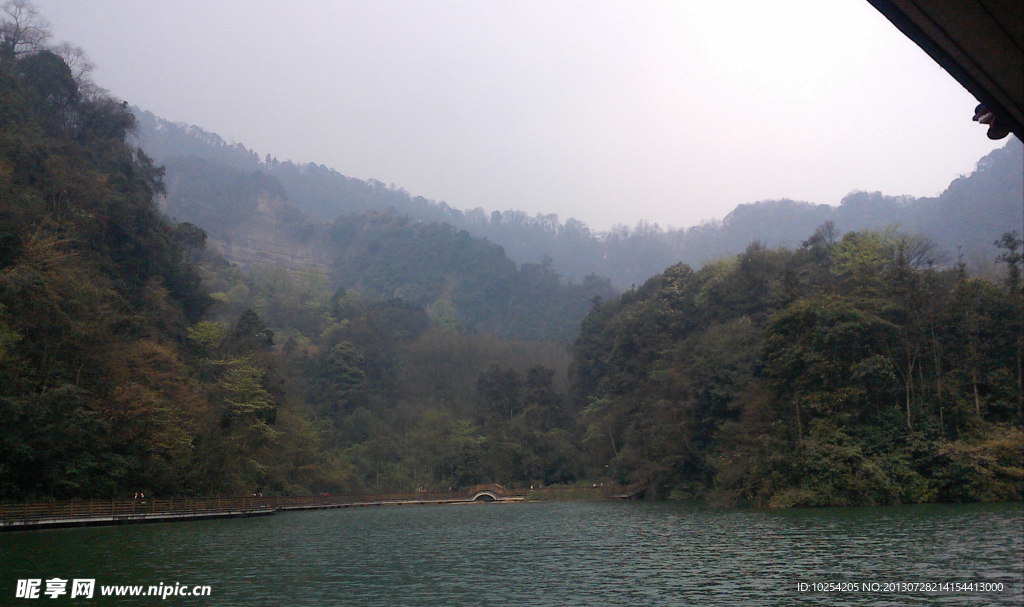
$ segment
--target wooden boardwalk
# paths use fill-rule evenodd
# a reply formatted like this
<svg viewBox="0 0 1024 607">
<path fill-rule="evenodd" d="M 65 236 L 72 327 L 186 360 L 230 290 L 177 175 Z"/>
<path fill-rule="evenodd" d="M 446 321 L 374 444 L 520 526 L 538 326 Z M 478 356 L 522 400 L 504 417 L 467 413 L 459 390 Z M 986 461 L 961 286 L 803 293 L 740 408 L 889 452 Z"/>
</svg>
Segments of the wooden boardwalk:
<svg viewBox="0 0 1024 607">
<path fill-rule="evenodd" d="M 102 525 L 162 522 L 269 515 L 274 513 L 275 508 L 257 502 L 256 498 L 208 498 L 204 499 L 143 499 L 121 500 L 76 500 L 60 502 L 45 502 L 14 504 L 0 503 L 0 531 Z"/>
<path fill-rule="evenodd" d="M 273 515 L 276 511 L 271 509 L 257 509 L 255 510 L 233 510 L 187 513 L 153 513 L 100 516 L 61 517 L 7 520 L 0 521 L 0 531 L 10 531 L 36 529 L 47 529 L 88 526 L 172 522 L 187 520 L 197 520 L 223 518 L 230 518 Z"/>
<path fill-rule="evenodd" d="M 349 502 L 327 503 L 287 506 L 282 506 L 276 509 L 282 511 L 328 509 L 383 506 L 424 505 L 469 504 L 474 504 L 500 502 L 504 503 L 526 501 L 526 496 L 511 496 L 501 498 L 488 502 L 481 500 L 472 500 L 464 497 L 449 499 L 420 499 L 416 498 L 402 499 L 386 499 L 370 501 L 365 500 Z"/>
<path fill-rule="evenodd" d="M 526 500 L 525 494 L 506 491 L 498 486 L 490 485 L 459 492 L 388 494 L 368 496 L 254 496 L 227 498 L 181 499 L 86 500 L 13 504 L 0 503 L 0 531 L 6 531 L 85 526 L 148 523 L 273 515 L 278 512 L 288 511 L 383 506 L 461 504 L 489 502 L 516 502 Z"/>
</svg>

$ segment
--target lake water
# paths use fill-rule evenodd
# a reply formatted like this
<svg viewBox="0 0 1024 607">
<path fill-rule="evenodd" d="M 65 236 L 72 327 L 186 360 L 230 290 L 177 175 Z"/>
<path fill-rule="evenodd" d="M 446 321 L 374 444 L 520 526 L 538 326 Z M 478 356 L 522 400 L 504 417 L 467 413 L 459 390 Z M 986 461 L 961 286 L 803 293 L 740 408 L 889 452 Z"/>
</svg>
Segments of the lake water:
<svg viewBox="0 0 1024 607">
<path fill-rule="evenodd" d="M 954 505 L 764 511 L 719 509 L 684 503 L 610 502 L 573 502 L 431 506 L 399 506 L 285 513 L 257 518 L 6 533 L 0 535 L 0 605 L 415 606 L 474 605 L 544 606 L 745 605 L 1024 605 L 1024 507 L 1018 504 Z M 18 579 L 50 579 L 96 579 L 96 598 L 15 599 Z M 99 598 L 100 585 L 210 585 L 210 597 Z M 1002 592 L 900 590 L 899 583 L 1003 584 Z M 814 584 L 846 583 L 848 592 L 816 592 Z"/>
</svg>

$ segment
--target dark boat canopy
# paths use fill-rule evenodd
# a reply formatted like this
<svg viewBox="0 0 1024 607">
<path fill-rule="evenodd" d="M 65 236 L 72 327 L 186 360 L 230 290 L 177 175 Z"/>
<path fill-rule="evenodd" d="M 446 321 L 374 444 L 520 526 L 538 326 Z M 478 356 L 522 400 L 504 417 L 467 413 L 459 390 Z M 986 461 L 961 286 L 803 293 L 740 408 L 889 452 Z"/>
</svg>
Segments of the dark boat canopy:
<svg viewBox="0 0 1024 607">
<path fill-rule="evenodd" d="M 1024 140 L 1024 0 L 867 0 L 906 35 L 917 44 L 979 100 L 994 116 L 1001 127 Z"/>
</svg>

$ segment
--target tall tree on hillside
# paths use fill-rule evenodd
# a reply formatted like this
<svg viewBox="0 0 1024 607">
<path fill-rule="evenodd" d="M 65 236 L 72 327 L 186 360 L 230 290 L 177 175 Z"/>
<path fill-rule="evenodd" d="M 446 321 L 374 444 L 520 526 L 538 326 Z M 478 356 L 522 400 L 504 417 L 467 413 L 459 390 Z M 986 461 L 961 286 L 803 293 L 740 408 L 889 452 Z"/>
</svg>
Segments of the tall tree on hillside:
<svg viewBox="0 0 1024 607">
<path fill-rule="evenodd" d="M 1015 320 L 1009 329 L 1016 335 L 1016 369 L 1018 394 L 1017 411 L 1018 416 L 1024 415 L 1024 282 L 1021 277 L 1024 272 L 1024 240 L 1015 232 L 1007 232 L 994 244 L 1004 251 L 998 256 L 997 260 L 1007 265 L 1007 276 L 1006 283 L 1010 293 L 1015 311 Z"/>
</svg>

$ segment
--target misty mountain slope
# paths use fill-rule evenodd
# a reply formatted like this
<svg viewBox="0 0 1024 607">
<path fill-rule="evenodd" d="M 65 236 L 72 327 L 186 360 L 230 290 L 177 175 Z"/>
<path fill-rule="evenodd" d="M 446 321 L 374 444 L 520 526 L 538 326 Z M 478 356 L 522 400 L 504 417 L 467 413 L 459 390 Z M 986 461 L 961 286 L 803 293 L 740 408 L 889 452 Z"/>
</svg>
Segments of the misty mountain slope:
<svg viewBox="0 0 1024 607">
<path fill-rule="evenodd" d="M 399 299 L 432 311 L 436 317 L 476 332 L 507 338 L 569 342 L 575 338 L 580 320 L 588 311 L 595 296 L 606 298 L 616 295 L 606 280 L 588 277 L 579 284 L 565 282 L 548 264 L 517 264 L 506 256 L 502 247 L 446 224 L 416 222 L 395 211 L 343 215 L 330 224 L 311 219 L 292 203 L 285 187 L 272 174 L 248 169 L 242 161 L 231 165 L 194 156 L 169 158 L 165 161 L 168 195 L 163 202 L 164 211 L 178 220 L 193 222 L 207 230 L 212 244 L 219 247 L 227 259 L 244 265 L 275 264 L 297 269 L 316 267 L 329 276 L 331 284 L 354 290 L 372 298 Z"/>
<path fill-rule="evenodd" d="M 431 309 L 436 320 L 443 320 L 448 313 L 459 324 L 477 331 L 509 338 L 540 340 L 569 341 L 575 338 L 580 321 L 590 308 L 595 297 L 606 298 L 616 295 L 606 280 L 591 276 L 579 284 L 565 283 L 549 264 L 517 264 L 508 258 L 501 247 L 446 224 L 416 222 L 394 213 L 370 213 L 339 217 L 330 228 L 330 237 L 335 253 L 331 274 L 332 282 L 348 286 L 375 297 L 396 298 Z"/>
<path fill-rule="evenodd" d="M 180 170 L 186 179 L 194 164 L 174 165 L 174 158 L 194 157 L 251 174 L 274 177 L 294 206 L 313 218 L 329 221 L 343 214 L 390 210 L 418 221 L 447 223 L 502 246 L 509 257 L 519 263 L 538 263 L 549 257 L 554 268 L 565 277 L 578 279 L 591 274 L 609 277 L 616 289 L 629 288 L 679 261 L 698 266 L 707 261 L 741 252 L 753 240 L 769 246 L 796 246 L 822 222 L 832 220 L 839 232 L 882 228 L 895 224 L 932 238 L 951 260 L 960 249 L 967 258 L 992 259 L 996 253 L 992 244 L 1003 232 L 1020 228 L 1022 145 L 1012 137 L 1006 146 L 981 159 L 973 174 L 956 179 L 939 198 L 917 198 L 862 191 L 850 193 L 838 207 L 788 200 L 771 200 L 742 204 L 720 221 L 678 229 L 640 222 L 634 227 L 618 226 L 607 232 L 595 232 L 576 219 L 560 220 L 556 214 L 531 216 L 521 211 L 487 212 L 480 208 L 465 211 L 419 197 L 378 181 L 353 179 L 322 165 L 281 162 L 269 155 L 263 157 L 239 144 L 231 145 L 218 136 L 191 125 L 171 123 L 139 109 L 139 136 L 142 147 L 160 163 L 168 164 L 169 181 Z M 171 200 L 178 194 L 173 187 L 168 189 Z"/>
<path fill-rule="evenodd" d="M 326 272 L 330 264 L 331 253 L 326 238 L 326 226 L 311 220 L 288 200 L 285 190 L 276 179 L 262 172 L 245 170 L 196 157 L 173 157 L 165 162 L 165 183 L 169 194 L 162 202 L 163 211 L 173 218 L 194 223 L 206 230 L 213 243 L 221 247 L 226 258 L 246 265 L 256 263 L 278 264 L 295 269 L 313 266 Z"/>
<path fill-rule="evenodd" d="M 973 172 L 954 181 L 936 198 L 918 198 L 907 196 L 890 196 L 877 192 L 852 192 L 836 207 L 789 201 L 768 201 L 740 206 L 726 217 L 715 234 L 738 251 L 747 243 L 758 240 L 769 246 L 798 246 L 804 235 L 825 221 L 833 221 L 839 233 L 863 230 L 875 230 L 896 224 L 903 230 L 927 236 L 952 259 L 960 249 L 967 257 L 995 258 L 996 250 L 992 243 L 1006 231 L 1021 230 L 1021 207 L 1024 200 L 1024 148 L 1018 140 L 1011 138 L 1007 145 L 981 158 Z M 692 255 L 703 246 L 687 246 L 684 242 L 681 259 L 688 263 L 700 263 L 699 255 Z"/>
<path fill-rule="evenodd" d="M 920 210 L 907 218 L 906 227 L 927 234 L 949 250 L 961 244 L 966 252 L 981 253 L 993 250 L 990 242 L 985 241 L 986 235 L 993 241 L 1006 231 L 1022 230 L 1022 204 L 1024 197 L 1024 147 L 1019 140 L 1010 138 L 1010 142 L 1003 148 L 994 151 L 980 160 L 974 173 L 957 179 L 935 200 L 921 199 L 916 202 Z"/>
<path fill-rule="evenodd" d="M 577 470 L 572 421 L 563 411 L 558 387 L 567 364 L 565 344 L 503 340 L 458 329 L 459 318 L 489 330 L 534 331 L 538 338 L 571 340 L 594 295 L 610 293 L 606 282 L 594 282 L 594 294 L 567 287 L 547 268 L 517 267 L 498 246 L 440 224 L 424 225 L 373 214 L 331 226 L 311 221 L 291 204 L 275 177 L 201 159 L 177 158 L 168 163 L 174 195 L 162 203 L 181 217 L 206 223 L 211 232 L 171 220 L 159 210 L 163 170 L 127 140 L 135 118 L 120 101 L 88 90 L 59 55 L 40 49 L 15 58 L 0 52 L 0 498 L 6 502 L 58 499 L 110 499 L 143 492 L 168 497 L 244 494 L 257 487 L 277 495 L 376 493 L 480 484 L 573 481 Z M 291 272 L 279 266 L 259 266 L 243 272 L 203 249 L 209 238 L 237 256 L 303 262 L 295 244 L 330 244 L 330 267 L 373 294 L 403 289 L 419 303 L 367 298 L 331 286 L 314 272 Z M 492 377 L 513 388 L 512 406 L 498 408 L 478 394 L 477 383 Z M 239 250 L 242 236 L 256 241 L 249 250 Z M 393 258 L 373 254 L 381 248 L 403 254 Z M 423 307 L 431 307 L 437 322 L 431 323 Z M 0 17 L 0 31 L 9 31 L 9 22 Z M 383 474 L 379 452 L 389 457 Z"/>
<path fill-rule="evenodd" d="M 166 209 L 173 216 L 183 213 L 178 185 L 194 181 L 207 182 L 209 173 L 224 170 L 238 179 L 248 175 L 254 183 L 240 187 L 244 190 L 257 188 L 264 177 L 271 177 L 286 193 L 290 203 L 314 220 L 331 221 L 340 216 L 371 211 L 392 211 L 418 221 L 446 223 L 501 245 L 509 257 L 519 263 L 540 263 L 549 257 L 559 272 L 569 278 L 581 279 L 590 274 L 622 276 L 618 282 L 626 286 L 658 271 L 673 261 L 672 255 L 654 255 L 651 244 L 646 244 L 621 267 L 608 263 L 608 251 L 629 250 L 636 240 L 634 232 L 625 228 L 629 242 L 624 242 L 620 232 L 605 237 L 593 232 L 583 223 L 574 219 L 562 221 L 555 215 L 531 216 L 516 210 L 487 213 L 480 208 L 460 212 L 443 202 L 431 201 L 378 181 L 350 178 L 322 165 L 281 162 L 269 155 L 262 157 L 240 144 L 229 144 L 219 136 L 192 125 L 164 120 L 145 110 L 134 108 L 138 121 L 137 135 L 140 146 L 159 163 L 166 166 L 169 185 Z M 219 183 L 212 197 L 221 197 L 224 183 Z M 191 216 L 184 213 L 179 220 Z"/>
<path fill-rule="evenodd" d="M 197 126 L 167 121 L 139 108 L 132 108 L 138 120 L 137 134 L 141 147 L 159 163 L 165 164 L 177 158 L 202 159 L 249 174 L 259 174 L 272 177 L 296 207 L 315 220 L 328 222 L 343 214 L 392 209 L 422 221 L 453 222 L 461 213 L 442 203 L 433 203 L 419 197 L 413 198 L 408 193 L 374 180 L 365 181 L 345 176 L 322 165 L 282 162 L 268 154 L 262 158 L 255 152 L 240 144 L 229 144 L 218 135 L 204 130 Z M 191 166 L 179 167 L 186 170 Z"/>
</svg>

